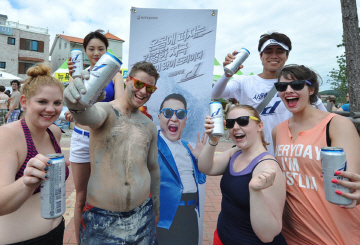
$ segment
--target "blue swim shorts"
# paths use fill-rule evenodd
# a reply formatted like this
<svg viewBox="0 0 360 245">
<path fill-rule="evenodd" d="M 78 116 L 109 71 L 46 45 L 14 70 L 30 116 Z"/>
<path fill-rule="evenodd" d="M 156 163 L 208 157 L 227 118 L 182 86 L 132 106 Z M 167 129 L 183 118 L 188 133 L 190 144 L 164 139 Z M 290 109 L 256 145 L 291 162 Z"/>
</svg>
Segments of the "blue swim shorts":
<svg viewBox="0 0 360 245">
<path fill-rule="evenodd" d="M 154 210 L 153 209 L 153 203 L 151 198 L 147 198 L 147 200 L 133 210 L 126 212 L 118 212 L 110 211 L 94 207 L 88 204 L 85 205 L 80 227 L 79 237 L 80 236 L 80 245 L 96 245 L 100 244 L 105 245 L 115 244 L 122 245 L 157 245 Z"/>
</svg>

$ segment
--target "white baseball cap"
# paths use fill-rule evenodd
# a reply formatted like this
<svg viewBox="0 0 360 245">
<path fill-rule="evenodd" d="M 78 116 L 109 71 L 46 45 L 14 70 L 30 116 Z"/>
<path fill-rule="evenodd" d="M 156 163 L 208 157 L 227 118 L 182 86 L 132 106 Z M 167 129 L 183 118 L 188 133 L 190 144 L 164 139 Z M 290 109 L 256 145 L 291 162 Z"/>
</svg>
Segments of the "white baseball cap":
<svg viewBox="0 0 360 245">
<path fill-rule="evenodd" d="M 275 45 L 279 45 L 280 46 L 284 49 L 288 51 L 289 49 L 290 48 L 286 45 L 282 43 L 277 41 L 274 39 L 270 39 L 265 42 L 264 43 L 261 48 L 260 51 L 260 53 L 262 53 L 266 47 Z"/>
</svg>

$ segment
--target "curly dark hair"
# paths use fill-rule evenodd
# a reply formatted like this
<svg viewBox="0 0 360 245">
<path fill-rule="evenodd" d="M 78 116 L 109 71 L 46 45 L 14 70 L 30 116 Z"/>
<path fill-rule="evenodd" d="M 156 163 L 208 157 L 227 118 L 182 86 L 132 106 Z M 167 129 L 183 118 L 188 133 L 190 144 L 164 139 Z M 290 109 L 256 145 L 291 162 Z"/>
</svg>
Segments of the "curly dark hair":
<svg viewBox="0 0 360 245">
<path fill-rule="evenodd" d="M 277 77 L 279 81 L 281 77 L 287 78 L 285 79 L 302 80 L 308 80 L 312 84 L 307 86 L 311 87 L 309 88 L 314 88 L 314 92 L 310 97 L 310 102 L 311 104 L 315 104 L 317 102 L 320 83 L 322 80 L 320 76 L 314 71 L 307 67 L 303 65 L 290 64 L 285 66 L 277 72 Z"/>
</svg>

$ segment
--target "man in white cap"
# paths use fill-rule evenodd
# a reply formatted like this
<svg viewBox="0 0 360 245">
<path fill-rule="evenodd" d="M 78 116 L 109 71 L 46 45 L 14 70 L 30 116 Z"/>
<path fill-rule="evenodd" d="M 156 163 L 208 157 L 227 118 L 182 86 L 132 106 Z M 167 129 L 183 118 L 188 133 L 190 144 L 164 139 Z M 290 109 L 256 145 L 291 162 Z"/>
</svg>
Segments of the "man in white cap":
<svg viewBox="0 0 360 245">
<path fill-rule="evenodd" d="M 246 104 L 258 108 L 261 103 L 273 87 L 275 82 L 277 82 L 277 70 L 282 68 L 287 60 L 292 47 L 291 45 L 291 41 L 285 34 L 275 32 L 261 35 L 259 42 L 258 49 L 263 67 L 262 73 L 256 75 L 246 76 L 240 76 L 229 81 L 232 76 L 225 73 L 217 82 L 213 88 L 212 97 L 216 99 L 221 98 L 227 99 L 234 98 L 241 104 Z M 271 132 L 274 127 L 281 122 L 286 120 L 292 116 L 292 115 L 286 108 L 277 93 L 272 96 L 270 101 L 264 105 L 260 112 L 261 118 L 264 123 L 265 140 L 269 143 L 268 147 L 268 152 L 274 155 L 274 149 Z M 237 51 L 235 51 L 231 54 L 228 54 L 223 63 L 224 66 L 231 63 L 235 58 Z M 326 111 L 326 110 L 320 99 L 316 104 L 316 108 Z M 240 69 L 244 66 L 240 66 Z"/>
</svg>

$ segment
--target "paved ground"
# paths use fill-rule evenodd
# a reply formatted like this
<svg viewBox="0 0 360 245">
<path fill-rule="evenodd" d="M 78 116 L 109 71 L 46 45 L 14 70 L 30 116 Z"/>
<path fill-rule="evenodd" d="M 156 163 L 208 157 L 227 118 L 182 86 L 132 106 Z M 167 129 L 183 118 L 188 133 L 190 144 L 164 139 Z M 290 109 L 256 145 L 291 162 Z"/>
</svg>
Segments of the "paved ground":
<svg viewBox="0 0 360 245">
<path fill-rule="evenodd" d="M 203 245 L 213 245 L 213 233 L 216 227 L 217 220 L 221 205 L 221 192 L 219 186 L 221 176 L 213 176 L 207 178 L 206 190 L 205 205 L 204 223 L 203 238 Z M 66 211 L 64 215 L 66 227 L 64 237 L 63 244 L 76 244 L 76 242 L 73 217 L 75 201 L 76 193 L 74 189 L 74 185 L 71 171 L 70 169 L 70 174 L 67 180 L 66 185 L 66 207 L 67 205 Z M 69 151 L 70 143 L 69 132 L 62 137 L 61 142 L 61 147 L 66 159 L 68 159 L 69 155 Z M 222 152 L 225 150 L 230 148 L 233 144 L 227 141 L 221 141 L 217 147 L 217 152 Z"/>
</svg>

